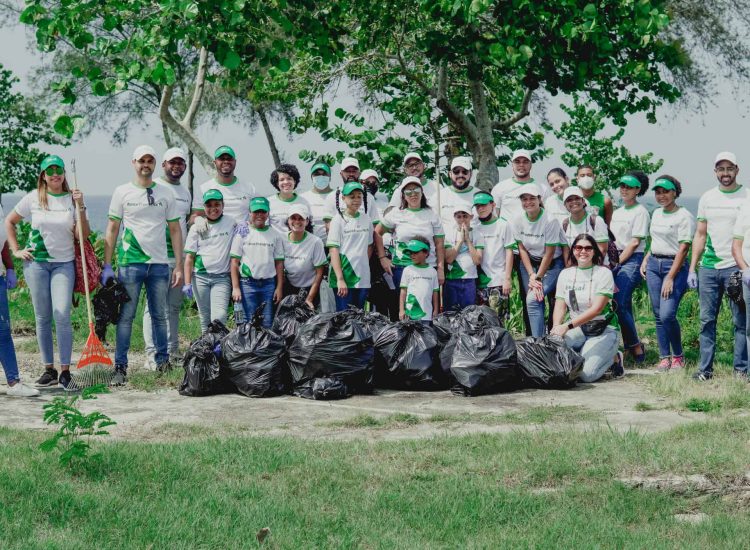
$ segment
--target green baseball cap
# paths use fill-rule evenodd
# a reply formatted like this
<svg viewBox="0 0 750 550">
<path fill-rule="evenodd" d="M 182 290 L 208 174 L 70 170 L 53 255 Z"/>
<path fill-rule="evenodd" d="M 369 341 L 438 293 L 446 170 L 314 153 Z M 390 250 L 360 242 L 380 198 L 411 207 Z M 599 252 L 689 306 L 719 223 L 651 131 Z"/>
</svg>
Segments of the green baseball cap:
<svg viewBox="0 0 750 550">
<path fill-rule="evenodd" d="M 41 169 L 42 171 L 46 170 L 49 166 L 58 166 L 64 169 L 65 165 L 63 159 L 56 155 L 49 155 L 43 159 L 41 163 Z"/>
<path fill-rule="evenodd" d="M 659 179 L 654 183 L 653 187 L 654 189 L 658 187 L 665 188 L 663 189 L 676 191 L 676 187 L 673 182 L 670 181 L 666 179 Z"/>
<path fill-rule="evenodd" d="M 406 244 L 406 251 L 413 252 L 428 251 L 428 253 L 430 249 L 429 245 L 421 241 L 415 239 L 411 239 Z"/>
<path fill-rule="evenodd" d="M 635 188 L 641 188 L 641 182 L 635 177 L 631 175 L 625 175 L 620 178 L 619 183 L 628 187 Z"/>
<path fill-rule="evenodd" d="M 269 212 L 270 210 L 270 205 L 268 199 L 264 197 L 256 197 L 251 200 L 250 205 L 250 212 L 262 211 Z"/>
<path fill-rule="evenodd" d="M 364 192 L 364 188 L 361 183 L 357 182 L 349 182 L 344 185 L 342 190 L 342 194 L 346 196 L 352 193 L 353 191 L 358 190 Z"/>
<path fill-rule="evenodd" d="M 220 158 L 219 157 L 224 154 L 227 154 L 236 160 L 236 155 L 233 149 L 230 146 L 224 145 L 216 149 L 214 155 L 214 159 Z"/>
<path fill-rule="evenodd" d="M 204 204 L 211 200 L 218 200 L 223 201 L 223 194 L 217 189 L 208 189 L 203 195 L 203 202 Z"/>
<path fill-rule="evenodd" d="M 331 170 L 330 166 L 326 163 L 322 162 L 318 162 L 313 165 L 311 169 L 311 174 L 312 174 L 319 169 L 325 171 L 330 177 L 331 171 Z"/>
<path fill-rule="evenodd" d="M 484 192 L 478 192 L 474 194 L 473 201 L 473 205 L 485 205 L 491 203 L 489 202 L 494 202 L 494 199 L 490 193 Z"/>
</svg>

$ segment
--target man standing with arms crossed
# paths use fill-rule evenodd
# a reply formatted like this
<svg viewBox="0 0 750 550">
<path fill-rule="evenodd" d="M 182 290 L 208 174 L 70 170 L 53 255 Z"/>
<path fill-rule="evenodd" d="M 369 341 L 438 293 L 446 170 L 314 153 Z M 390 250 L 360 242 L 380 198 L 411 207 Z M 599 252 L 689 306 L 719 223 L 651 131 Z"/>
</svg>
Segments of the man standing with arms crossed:
<svg viewBox="0 0 750 550">
<path fill-rule="evenodd" d="M 152 179 L 157 156 L 153 148 L 143 145 L 135 149 L 132 160 L 136 176 L 134 180 L 116 188 L 111 199 L 108 224 L 105 235 L 104 265 L 101 278 L 103 284 L 115 276 L 111 263 L 121 224 L 124 232 L 117 246 L 118 278 L 128 293 L 130 300 L 122 306 L 121 315 L 116 328 L 115 373 L 112 384 L 121 385 L 126 382 L 129 349 L 133 322 L 143 285 L 151 314 L 156 351 L 155 356 L 158 372 L 170 370 L 167 333 L 167 297 L 169 285 L 179 288 L 182 282 L 183 243 L 176 201 L 172 192 L 162 185 L 157 185 Z M 175 268 L 170 269 L 167 251 L 167 238 L 164 228 L 168 226 L 175 257 Z"/>
<path fill-rule="evenodd" d="M 703 381 L 712 379 L 716 342 L 716 327 L 722 298 L 729 284 L 730 275 L 739 269 L 732 253 L 733 232 L 739 209 L 748 198 L 747 189 L 737 184 L 738 166 L 736 156 L 730 152 L 722 152 L 717 155 L 714 169 L 719 185 L 703 194 L 698 202 L 697 227 L 692 246 L 692 255 L 688 277 L 688 287 L 699 290 L 701 331 L 699 336 L 700 354 L 699 369 L 693 376 L 694 380 Z M 746 324 L 744 307 L 729 300 L 734 323 L 734 356 L 733 361 L 735 373 L 747 373 L 747 342 L 745 332 Z M 700 269 L 695 272 L 700 259 Z"/>
</svg>

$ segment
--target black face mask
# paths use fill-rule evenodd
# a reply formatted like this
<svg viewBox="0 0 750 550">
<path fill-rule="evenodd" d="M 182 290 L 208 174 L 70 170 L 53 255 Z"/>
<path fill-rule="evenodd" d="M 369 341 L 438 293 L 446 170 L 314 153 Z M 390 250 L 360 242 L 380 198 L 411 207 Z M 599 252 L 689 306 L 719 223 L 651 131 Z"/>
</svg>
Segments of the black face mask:
<svg viewBox="0 0 750 550">
<path fill-rule="evenodd" d="M 479 217 L 480 222 L 486 222 L 492 219 L 493 215 L 492 211 L 489 215 L 483 218 L 481 217 Z"/>
<path fill-rule="evenodd" d="M 377 194 L 378 190 L 378 185 L 366 184 L 364 184 L 365 189 L 371 194 L 373 195 L 373 196 Z"/>
</svg>

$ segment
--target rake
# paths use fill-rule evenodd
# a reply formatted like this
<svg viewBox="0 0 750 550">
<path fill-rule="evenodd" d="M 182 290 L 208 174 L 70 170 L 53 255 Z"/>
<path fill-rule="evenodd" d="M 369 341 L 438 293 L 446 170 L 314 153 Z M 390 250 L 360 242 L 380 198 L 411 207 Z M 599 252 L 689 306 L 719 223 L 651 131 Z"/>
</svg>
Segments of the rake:
<svg viewBox="0 0 750 550">
<path fill-rule="evenodd" d="M 76 220 L 82 265 L 89 329 L 89 334 L 83 349 L 75 371 L 71 373 L 71 382 L 68 389 L 74 391 L 97 385 L 111 385 L 112 379 L 115 373 L 113 364 L 104 346 L 95 333 L 95 327 L 93 319 L 87 265 L 85 258 L 85 254 L 81 212 L 78 204 L 75 204 Z M 75 160 L 71 160 L 71 166 L 75 189 L 78 189 Z"/>
</svg>

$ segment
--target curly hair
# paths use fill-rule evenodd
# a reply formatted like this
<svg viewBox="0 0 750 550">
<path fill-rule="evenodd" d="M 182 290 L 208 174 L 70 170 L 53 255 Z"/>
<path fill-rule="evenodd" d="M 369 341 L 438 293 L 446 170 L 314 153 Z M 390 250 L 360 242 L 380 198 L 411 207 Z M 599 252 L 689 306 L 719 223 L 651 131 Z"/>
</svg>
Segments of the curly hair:
<svg viewBox="0 0 750 550">
<path fill-rule="evenodd" d="M 291 176 L 295 183 L 295 190 L 300 182 L 300 175 L 298 170 L 296 166 L 291 164 L 280 164 L 271 174 L 270 181 L 271 185 L 277 190 L 279 190 L 279 186 L 278 182 L 279 178 L 279 174 L 282 173 Z"/>
<path fill-rule="evenodd" d="M 680 182 L 675 178 L 666 174 L 664 174 L 657 177 L 656 180 L 664 179 L 673 183 L 675 187 L 676 197 L 680 196 L 682 192 L 682 187 Z"/>
<path fill-rule="evenodd" d="M 644 172 L 640 170 L 632 170 L 627 172 L 627 174 L 636 178 L 641 184 L 641 186 L 637 196 L 643 196 L 647 191 L 649 187 L 649 179 L 648 175 Z"/>
</svg>

